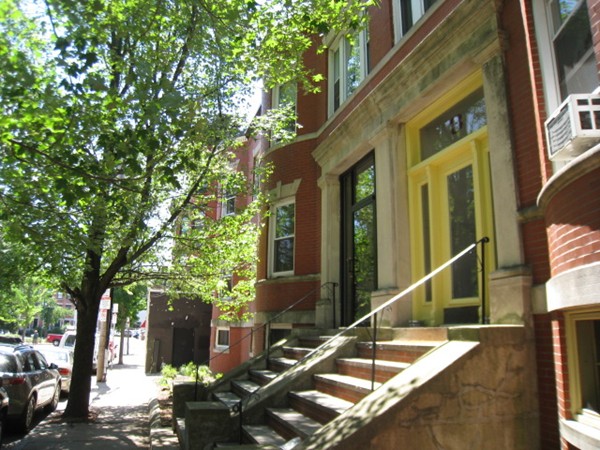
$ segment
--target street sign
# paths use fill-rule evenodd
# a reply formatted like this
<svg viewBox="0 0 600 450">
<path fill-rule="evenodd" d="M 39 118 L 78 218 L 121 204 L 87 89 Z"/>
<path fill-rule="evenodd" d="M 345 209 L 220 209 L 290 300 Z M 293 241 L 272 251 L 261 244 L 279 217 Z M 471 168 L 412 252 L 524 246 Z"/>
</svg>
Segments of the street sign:
<svg viewBox="0 0 600 450">
<path fill-rule="evenodd" d="M 102 322 L 106 322 L 107 320 L 107 315 L 108 309 L 101 309 L 100 312 L 100 316 L 99 320 Z"/>
</svg>

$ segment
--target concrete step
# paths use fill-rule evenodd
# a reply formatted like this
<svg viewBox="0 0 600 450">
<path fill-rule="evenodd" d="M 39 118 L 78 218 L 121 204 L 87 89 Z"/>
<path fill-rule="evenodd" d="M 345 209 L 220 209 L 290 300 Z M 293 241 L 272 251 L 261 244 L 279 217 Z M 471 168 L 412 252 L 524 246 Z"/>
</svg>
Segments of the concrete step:
<svg viewBox="0 0 600 450">
<path fill-rule="evenodd" d="M 217 392 L 213 393 L 213 397 L 218 401 L 220 401 L 223 403 L 231 410 L 239 405 L 241 398 L 240 396 L 230 391 L 224 392 Z"/>
<path fill-rule="evenodd" d="M 217 443 L 214 448 L 221 450 L 281 450 L 281 447 L 273 445 L 247 444 L 241 444 L 243 445 L 232 443 Z"/>
<path fill-rule="evenodd" d="M 373 362 L 371 359 L 363 358 L 338 358 L 336 362 L 339 374 L 347 375 L 368 380 L 372 378 Z M 387 381 L 408 367 L 411 364 L 403 362 L 379 360 L 377 358 L 374 362 L 375 370 L 375 381 L 383 383 Z"/>
<path fill-rule="evenodd" d="M 283 353 L 284 357 L 298 361 L 305 357 L 309 353 L 314 350 L 314 348 L 302 347 L 297 347 L 283 346 Z"/>
<path fill-rule="evenodd" d="M 354 405 L 354 403 L 328 394 L 317 390 L 309 390 L 305 391 L 289 392 L 288 397 L 289 405 L 296 410 L 312 418 L 322 424 L 325 424 L 332 420 Z"/>
<path fill-rule="evenodd" d="M 397 340 L 394 341 L 378 341 L 375 346 L 375 358 L 381 360 L 411 363 L 432 349 L 444 342 L 431 341 Z M 358 357 L 367 359 L 371 359 L 373 355 L 373 346 L 372 342 L 358 342 L 357 347 Z"/>
<path fill-rule="evenodd" d="M 328 341 L 332 336 L 312 335 L 308 336 L 300 336 L 298 339 L 298 344 L 300 347 L 311 348 L 315 348 Z"/>
<path fill-rule="evenodd" d="M 268 408 L 266 411 L 267 415 L 266 418 L 267 425 L 271 426 L 276 432 L 288 440 L 298 437 L 304 439 L 310 436 L 323 426 L 320 423 L 305 415 L 291 408 Z"/>
<path fill-rule="evenodd" d="M 244 398 L 250 395 L 260 388 L 259 384 L 251 380 L 234 380 L 231 382 L 232 392 L 243 398 Z"/>
<path fill-rule="evenodd" d="M 298 362 L 297 360 L 283 357 L 276 358 L 270 358 L 268 362 L 268 368 L 276 372 L 282 372 L 294 366 Z"/>
<path fill-rule="evenodd" d="M 250 370 L 248 373 L 250 380 L 255 382 L 261 386 L 262 386 L 268 383 L 280 373 L 270 370 L 266 369 L 260 370 Z"/>
<path fill-rule="evenodd" d="M 266 425 L 243 425 L 243 430 L 245 438 L 251 443 L 262 445 L 272 445 L 280 447 L 288 441 L 276 432 L 270 427 Z"/>
<path fill-rule="evenodd" d="M 372 392 L 372 385 L 371 381 L 346 375 L 334 374 L 318 374 L 313 377 L 316 390 L 320 391 L 348 401 L 354 403 L 359 401 Z M 382 383 L 374 382 L 374 389 L 377 389 Z"/>
</svg>

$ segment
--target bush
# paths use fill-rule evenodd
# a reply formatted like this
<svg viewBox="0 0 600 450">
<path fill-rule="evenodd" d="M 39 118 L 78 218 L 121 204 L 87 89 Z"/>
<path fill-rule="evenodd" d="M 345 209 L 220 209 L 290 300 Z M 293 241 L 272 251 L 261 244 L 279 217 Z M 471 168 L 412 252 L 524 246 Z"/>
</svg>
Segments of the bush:
<svg viewBox="0 0 600 450">
<path fill-rule="evenodd" d="M 159 384 L 166 387 L 170 386 L 172 380 L 176 377 L 178 373 L 177 369 L 169 364 L 163 364 L 161 368 L 161 379 L 159 380 Z"/>
<path fill-rule="evenodd" d="M 208 366 L 196 366 L 194 362 L 190 362 L 181 366 L 177 369 L 169 364 L 163 364 L 161 370 L 161 378 L 159 381 L 160 386 L 170 387 L 174 379 L 179 375 L 196 380 L 196 367 L 197 369 L 197 376 L 198 382 L 206 386 L 218 379 L 222 377 L 222 373 L 215 374 L 210 370 Z"/>
</svg>

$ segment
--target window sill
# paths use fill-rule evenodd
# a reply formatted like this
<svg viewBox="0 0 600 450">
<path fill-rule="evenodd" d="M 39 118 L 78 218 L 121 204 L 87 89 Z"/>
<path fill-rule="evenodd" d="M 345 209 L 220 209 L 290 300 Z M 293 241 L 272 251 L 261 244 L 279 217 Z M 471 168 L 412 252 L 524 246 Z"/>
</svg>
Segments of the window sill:
<svg viewBox="0 0 600 450">
<path fill-rule="evenodd" d="M 577 447 L 581 450 L 591 450 L 600 448 L 600 429 L 590 425 L 589 424 L 574 420 L 567 420 L 561 419 L 560 424 L 560 432 L 561 436 L 573 445 Z"/>
<path fill-rule="evenodd" d="M 227 354 L 229 353 L 229 346 L 215 346 L 213 350 L 216 352 Z"/>
</svg>

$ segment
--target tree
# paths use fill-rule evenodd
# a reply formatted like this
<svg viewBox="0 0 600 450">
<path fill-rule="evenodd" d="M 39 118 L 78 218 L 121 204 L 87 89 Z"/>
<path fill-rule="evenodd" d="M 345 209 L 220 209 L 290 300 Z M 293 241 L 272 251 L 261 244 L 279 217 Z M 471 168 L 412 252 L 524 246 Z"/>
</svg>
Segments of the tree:
<svg viewBox="0 0 600 450">
<path fill-rule="evenodd" d="M 88 416 L 94 338 L 100 299 L 105 290 L 151 279 L 185 290 L 186 280 L 206 288 L 195 293 L 209 302 L 213 295 L 206 287 L 217 286 L 224 273 L 233 273 L 245 280 L 252 269 L 257 228 L 250 219 L 258 209 L 257 203 L 224 221 L 216 220 L 213 209 L 218 200 L 218 186 L 241 190 L 253 185 L 231 169 L 236 139 L 242 126 L 240 101 L 248 92 L 248 87 L 260 77 L 269 85 L 296 79 L 308 92 L 322 76 L 309 73 L 302 66 L 303 53 L 315 43 L 314 34 L 357 27 L 363 19 L 360 13 L 371 1 L 342 2 L 319 0 L 291 2 L 287 0 L 95 0 L 84 2 L 69 0 L 22 1 L 6 0 L 0 3 L 0 211 L 3 232 L 9 241 L 18 243 L 43 262 L 42 270 L 60 281 L 60 288 L 70 294 L 78 311 L 77 339 L 71 389 L 65 415 L 84 419 Z M 192 215 L 202 219 L 204 225 L 193 233 L 175 233 L 183 218 Z M 191 252 L 175 254 L 176 265 L 169 265 L 174 239 Z M 235 293 L 241 305 L 253 295 L 246 283 Z"/>
<path fill-rule="evenodd" d="M 52 299 L 51 291 L 37 280 L 33 279 L 29 279 L 19 284 L 13 284 L 9 293 L 5 298 L 3 302 L 3 306 L 0 318 L 3 322 L 13 323 L 25 333 L 25 329 L 43 309 L 43 304 Z"/>
</svg>

